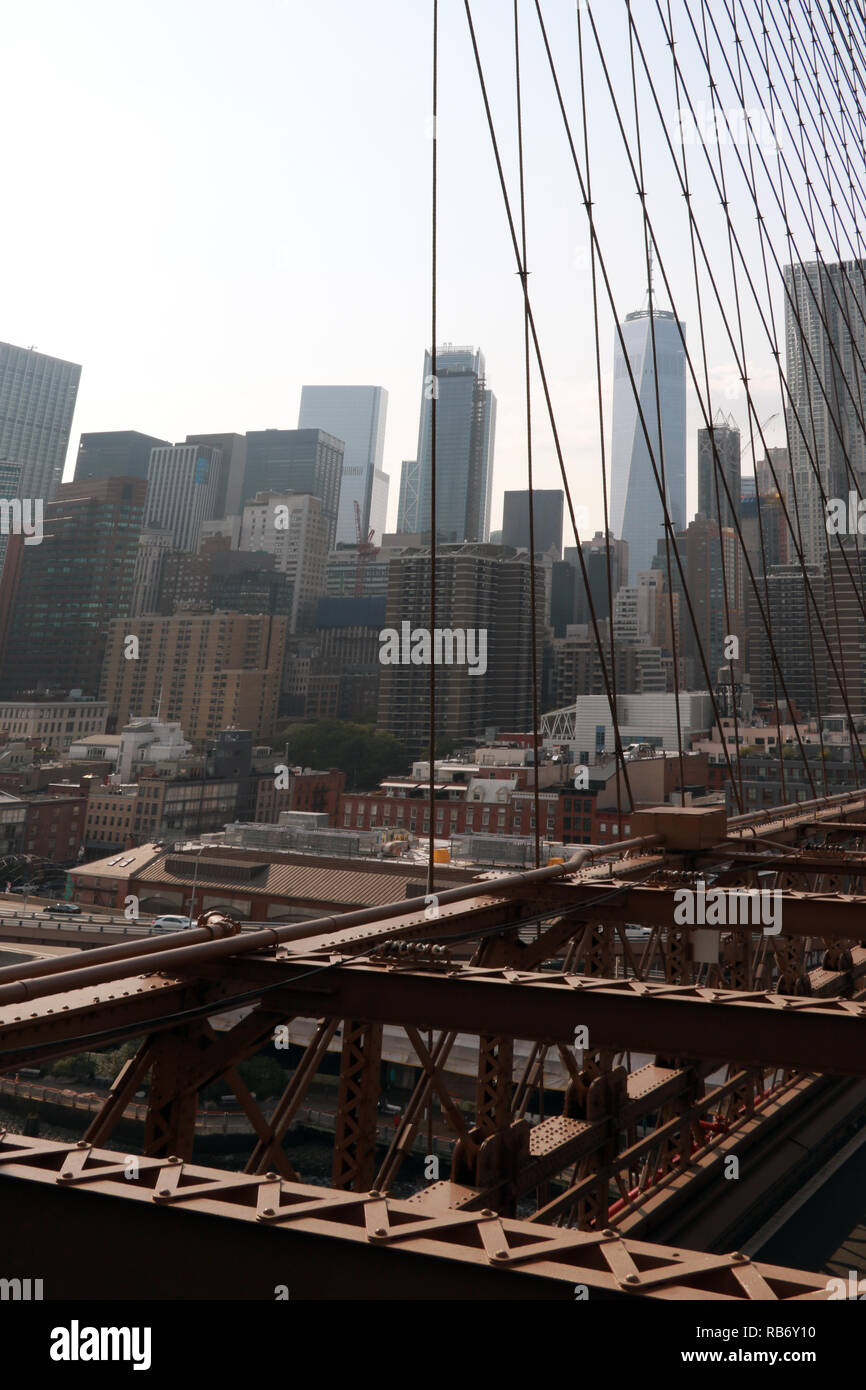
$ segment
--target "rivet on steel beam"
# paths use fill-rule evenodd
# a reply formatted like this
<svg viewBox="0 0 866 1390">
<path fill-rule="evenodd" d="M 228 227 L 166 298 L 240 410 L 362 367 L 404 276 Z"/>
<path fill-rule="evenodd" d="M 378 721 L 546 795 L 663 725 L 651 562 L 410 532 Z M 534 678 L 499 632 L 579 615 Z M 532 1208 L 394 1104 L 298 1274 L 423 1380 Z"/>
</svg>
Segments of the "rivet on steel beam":
<svg viewBox="0 0 866 1390">
<path fill-rule="evenodd" d="M 171 1189 L 167 1188 L 158 1189 L 157 1194 L 162 1197 L 166 1197 L 171 1195 Z"/>
<path fill-rule="evenodd" d="M 372 1198 L 379 1198 L 381 1195 L 380 1191 L 375 1189 L 371 1189 L 368 1195 Z"/>
<path fill-rule="evenodd" d="M 92 1146 L 88 1142 L 84 1140 L 76 1141 L 76 1147 L 79 1149 L 88 1149 Z"/>
<path fill-rule="evenodd" d="M 383 1237 L 388 1234 L 387 1229 L 383 1227 L 379 1227 L 374 1230 L 374 1234 L 379 1237 Z"/>
<path fill-rule="evenodd" d="M 495 1259 L 507 1259 L 509 1256 L 509 1251 L 505 1249 L 500 1249 L 495 1252 Z"/>
<path fill-rule="evenodd" d="M 616 1237 L 619 1233 L 612 1228 L 607 1228 L 603 1229 L 602 1234 L 607 1237 Z"/>
<path fill-rule="evenodd" d="M 494 1217 L 496 1214 L 492 1209 L 486 1208 L 481 1210 L 480 1214 L 485 1217 Z"/>
<path fill-rule="evenodd" d="M 741 1252 L 734 1252 L 731 1257 L 735 1261 L 739 1263 L 747 1263 L 751 1260 L 749 1256 Z"/>
<path fill-rule="evenodd" d="M 631 1273 L 626 1275 L 624 1280 L 620 1282 L 631 1284 L 635 1284 L 639 1282 L 639 1276 L 635 1273 Z"/>
<path fill-rule="evenodd" d="M 275 1215 L 275 1208 L 269 1207 L 262 1210 L 262 1216 L 271 1217 Z"/>
<path fill-rule="evenodd" d="M 278 1180 L 278 1173 L 271 1171 L 266 1173 L 266 1178 L 270 1180 Z"/>
</svg>

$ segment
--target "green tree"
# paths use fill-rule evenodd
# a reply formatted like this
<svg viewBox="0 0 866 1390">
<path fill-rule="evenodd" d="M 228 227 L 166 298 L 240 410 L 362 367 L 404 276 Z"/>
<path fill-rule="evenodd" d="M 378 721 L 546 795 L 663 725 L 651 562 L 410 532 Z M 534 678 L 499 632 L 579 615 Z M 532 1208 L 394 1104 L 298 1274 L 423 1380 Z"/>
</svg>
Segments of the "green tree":
<svg viewBox="0 0 866 1390">
<path fill-rule="evenodd" d="M 348 788 L 352 790 L 371 790 L 385 777 L 407 771 L 408 757 L 405 749 L 395 737 L 372 726 L 337 720 L 326 720 L 310 724 L 292 724 L 285 729 L 279 739 L 286 747 L 286 755 L 290 765 L 308 766 L 321 770 L 338 769 L 346 774 Z"/>
</svg>

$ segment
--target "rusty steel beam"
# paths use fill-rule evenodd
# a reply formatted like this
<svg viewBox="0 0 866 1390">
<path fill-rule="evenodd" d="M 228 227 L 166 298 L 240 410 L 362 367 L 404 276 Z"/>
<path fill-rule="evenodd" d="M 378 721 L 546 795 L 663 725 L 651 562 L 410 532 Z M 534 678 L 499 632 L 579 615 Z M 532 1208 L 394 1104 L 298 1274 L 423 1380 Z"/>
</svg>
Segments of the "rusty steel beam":
<svg viewBox="0 0 866 1390">
<path fill-rule="evenodd" d="M 275 1284 L 288 1288 L 291 1299 L 555 1298 L 573 1303 L 578 1289 L 591 1299 L 633 1297 L 663 1300 L 822 1302 L 830 1298 L 826 1277 L 755 1262 L 739 1254 L 709 1254 L 632 1240 L 613 1233 L 561 1230 L 484 1212 L 439 1209 L 370 1193 L 337 1192 L 265 1176 L 233 1174 L 183 1162 L 140 1158 L 138 1178 L 130 1182 L 123 1154 L 7 1134 L 0 1138 L 0 1209 L 7 1266 L 11 1273 L 20 1263 L 43 1270 L 47 1298 L 147 1298 L 157 1289 L 163 1298 L 273 1299 Z M 55 1239 L 59 1222 L 78 1252 L 73 1262 Z M 195 1276 L 189 1264 L 188 1251 L 195 1250 Z"/>
<path fill-rule="evenodd" d="M 64 1056 L 77 1050 L 105 1047 L 142 1034 L 171 1027 L 175 1015 L 207 1005 L 209 1013 L 219 1013 L 221 1001 L 229 990 L 219 981 L 206 983 L 153 976 L 135 976 L 118 981 L 113 987 L 104 986 L 72 991 L 37 1001 L 30 1007 L 15 1006 L 0 1010 L 0 1074 L 27 1065 L 35 1059 L 42 1061 Z"/>
<path fill-rule="evenodd" d="M 286 979 L 285 991 L 276 991 L 271 1002 L 303 1016 L 367 1017 L 402 1026 L 409 1022 L 425 1031 L 431 1027 L 525 1039 L 570 1042 L 579 1024 L 589 1029 L 590 1046 L 732 1062 L 744 1065 L 776 1065 L 849 1076 L 866 1075 L 866 1049 L 859 1045 L 866 1037 L 866 1004 L 845 1000 L 825 1000 L 628 980 L 598 980 L 552 972 L 525 972 L 467 967 L 441 975 L 419 971 L 394 972 L 359 961 L 342 963 L 321 974 L 310 974 L 314 958 L 279 962 Z"/>
<path fill-rule="evenodd" d="M 561 908 L 568 904 L 576 914 L 585 904 L 587 915 L 600 922 L 617 922 L 664 927 L 689 933 L 701 925 L 678 927 L 675 921 L 675 893 L 683 888 L 694 888 L 694 882 L 636 885 L 613 878 L 604 880 L 605 887 L 619 892 L 609 902 L 598 901 L 598 885 L 577 881 L 564 881 L 550 888 L 550 892 Z M 866 928 L 866 895 L 832 894 L 779 890 L 782 927 L 786 934 L 798 936 L 820 936 L 827 939 L 849 940 L 859 938 L 858 917 Z M 738 927 L 708 923 L 704 929 L 724 932 Z M 727 885 L 721 885 L 727 894 L 734 890 Z M 749 930 L 749 923 L 741 923 L 738 928 Z M 759 924 L 754 930 L 763 930 Z"/>
</svg>

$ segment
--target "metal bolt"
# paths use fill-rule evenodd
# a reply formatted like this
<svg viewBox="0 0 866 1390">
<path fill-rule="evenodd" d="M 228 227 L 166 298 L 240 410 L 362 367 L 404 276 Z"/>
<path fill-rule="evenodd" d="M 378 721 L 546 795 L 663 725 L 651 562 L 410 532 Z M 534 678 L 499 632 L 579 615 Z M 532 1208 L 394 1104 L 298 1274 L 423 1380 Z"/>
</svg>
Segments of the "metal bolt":
<svg viewBox="0 0 866 1390">
<path fill-rule="evenodd" d="M 275 1209 L 271 1207 L 263 1209 L 262 1215 L 267 1217 L 271 1217 L 275 1215 Z"/>
<path fill-rule="evenodd" d="M 379 1237 L 383 1237 L 387 1235 L 387 1230 L 383 1227 L 379 1227 L 375 1229 L 374 1234 Z"/>
<path fill-rule="evenodd" d="M 639 1276 L 635 1273 L 631 1273 L 626 1276 L 624 1281 L 625 1283 L 634 1284 L 639 1282 Z"/>
<path fill-rule="evenodd" d="M 73 1173 L 70 1171 L 63 1171 L 60 1176 L 65 1179 L 70 1179 L 73 1177 Z"/>
<path fill-rule="evenodd" d="M 158 1189 L 158 1195 L 164 1197 L 171 1195 L 171 1189 L 167 1188 Z"/>
<path fill-rule="evenodd" d="M 486 1208 L 481 1210 L 481 1215 L 485 1217 L 493 1217 L 496 1213 L 492 1209 Z"/>
<path fill-rule="evenodd" d="M 271 1171 L 266 1174 L 266 1178 L 270 1180 L 278 1180 L 278 1173 Z"/>
<path fill-rule="evenodd" d="M 602 1234 L 606 1237 L 615 1237 L 618 1233 L 612 1228 L 607 1228 L 603 1229 Z"/>
<path fill-rule="evenodd" d="M 506 1259 L 510 1256 L 508 1250 L 500 1249 L 495 1252 L 495 1258 L 500 1259 Z"/>
</svg>

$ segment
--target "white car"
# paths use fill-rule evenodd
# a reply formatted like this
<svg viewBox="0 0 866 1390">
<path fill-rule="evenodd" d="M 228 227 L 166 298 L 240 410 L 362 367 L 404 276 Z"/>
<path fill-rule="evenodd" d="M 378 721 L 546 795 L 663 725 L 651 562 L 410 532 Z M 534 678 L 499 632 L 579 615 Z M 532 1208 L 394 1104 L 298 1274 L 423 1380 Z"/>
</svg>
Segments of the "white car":
<svg viewBox="0 0 866 1390">
<path fill-rule="evenodd" d="M 194 925 L 188 916 L 170 915 L 163 915 L 155 919 L 152 925 L 154 929 L 173 932 L 187 929 Z"/>
</svg>

